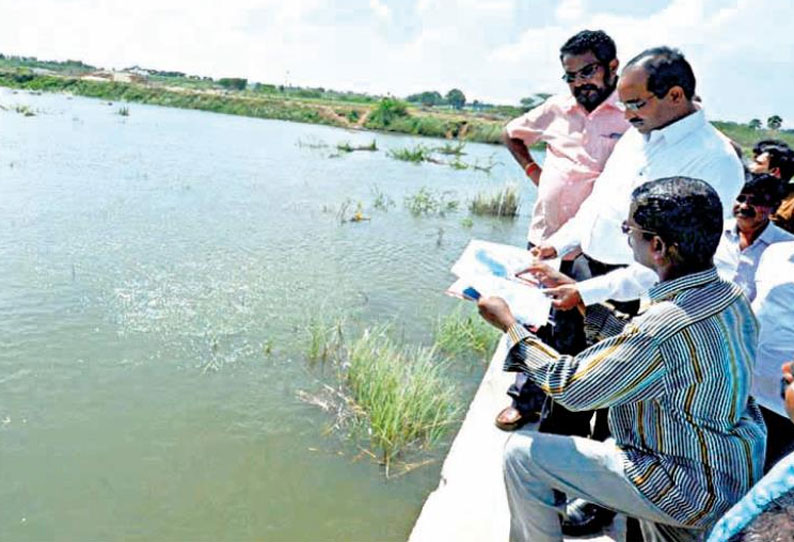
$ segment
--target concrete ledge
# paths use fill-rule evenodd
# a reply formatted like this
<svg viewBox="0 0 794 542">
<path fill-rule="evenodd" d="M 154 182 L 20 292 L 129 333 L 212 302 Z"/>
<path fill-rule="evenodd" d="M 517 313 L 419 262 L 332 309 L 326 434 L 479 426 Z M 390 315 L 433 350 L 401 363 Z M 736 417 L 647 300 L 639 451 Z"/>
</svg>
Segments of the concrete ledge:
<svg viewBox="0 0 794 542">
<path fill-rule="evenodd" d="M 509 533 L 509 516 L 502 472 L 502 454 L 505 442 L 509 434 L 496 428 L 494 422 L 495 415 L 510 402 L 505 392 L 514 379 L 514 374 L 501 371 L 506 350 L 501 340 L 442 468 L 440 484 L 426 500 L 409 538 L 409 542 L 470 542 L 507 541 Z M 591 542 L 614 542 L 624 529 L 622 521 L 616 521 L 612 531 L 605 536 L 587 538 Z M 535 430 L 533 425 L 521 430 Z"/>
</svg>

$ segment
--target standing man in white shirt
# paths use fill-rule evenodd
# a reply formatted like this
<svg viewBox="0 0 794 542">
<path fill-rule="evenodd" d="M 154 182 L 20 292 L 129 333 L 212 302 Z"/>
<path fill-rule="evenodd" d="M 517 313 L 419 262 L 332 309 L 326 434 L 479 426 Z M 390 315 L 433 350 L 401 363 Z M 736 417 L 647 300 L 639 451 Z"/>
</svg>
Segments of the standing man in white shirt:
<svg viewBox="0 0 794 542">
<path fill-rule="evenodd" d="M 541 246 L 534 249 L 536 256 L 547 258 L 564 255 L 580 248 L 589 259 L 608 264 L 623 264 L 629 266 L 585 281 L 574 282 L 548 271 L 542 263 L 530 268 L 550 287 L 546 291 L 556 308 L 564 310 L 572 309 L 581 303 L 589 305 L 611 299 L 625 301 L 639 298 L 656 280 L 653 273 L 633 262 L 631 252 L 622 238 L 621 222 L 629 207 L 631 190 L 648 180 L 673 176 L 685 176 L 703 179 L 713 187 L 719 195 L 726 219 L 732 217 L 732 205 L 744 182 L 742 165 L 728 139 L 707 122 L 703 111 L 694 102 L 696 80 L 692 69 L 680 51 L 666 47 L 656 47 L 643 52 L 629 62 L 621 75 L 617 89 L 627 119 L 633 127 L 619 141 L 595 184 L 592 194 L 582 205 L 574 218 L 570 220 Z"/>
<path fill-rule="evenodd" d="M 794 452 L 794 428 L 788 423 L 787 414 L 780 400 L 781 389 L 780 372 L 781 365 L 794 359 L 794 241 L 774 243 L 764 251 L 755 274 L 756 297 L 751 304 L 759 325 L 758 345 L 751 392 L 761 408 L 761 412 L 768 429 L 765 470 L 769 470 L 784 455 Z"/>
</svg>

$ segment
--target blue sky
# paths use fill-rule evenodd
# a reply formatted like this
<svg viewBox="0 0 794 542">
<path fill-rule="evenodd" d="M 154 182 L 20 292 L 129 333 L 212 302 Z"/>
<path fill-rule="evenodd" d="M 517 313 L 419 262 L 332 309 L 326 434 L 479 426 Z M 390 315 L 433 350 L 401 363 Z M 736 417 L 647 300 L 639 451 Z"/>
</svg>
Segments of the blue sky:
<svg viewBox="0 0 794 542">
<path fill-rule="evenodd" d="M 535 92 L 564 92 L 557 51 L 566 38 L 583 28 L 602 28 L 616 39 L 620 59 L 626 61 L 646 47 L 664 44 L 679 47 L 693 64 L 706 111 L 711 118 L 743 121 L 780 114 L 786 127 L 794 127 L 794 4 L 789 0 L 447 0 L 229 0 L 204 4 L 193 0 L 0 0 L 0 52 L 58 59 L 74 58 L 108 68 L 136 65 L 214 76 L 240 76 L 255 81 L 313 86 L 402 96 L 424 90 L 462 89 L 469 99 L 511 104 Z"/>
</svg>

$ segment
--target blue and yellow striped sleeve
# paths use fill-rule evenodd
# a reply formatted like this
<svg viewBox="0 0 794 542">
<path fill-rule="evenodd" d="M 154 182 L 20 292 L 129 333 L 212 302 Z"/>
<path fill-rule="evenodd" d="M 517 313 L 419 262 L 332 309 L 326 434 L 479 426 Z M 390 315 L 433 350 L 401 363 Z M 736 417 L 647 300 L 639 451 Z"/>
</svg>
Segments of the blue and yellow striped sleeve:
<svg viewBox="0 0 794 542">
<path fill-rule="evenodd" d="M 576 356 L 562 355 L 519 325 L 514 325 L 506 331 L 508 352 L 504 367 L 505 371 L 524 372 L 544 391 L 569 410 L 588 410 L 651 399 L 663 393 L 663 379 L 665 368 L 660 350 L 651 336 L 630 323 L 621 334 L 603 341 L 585 350 Z"/>
</svg>

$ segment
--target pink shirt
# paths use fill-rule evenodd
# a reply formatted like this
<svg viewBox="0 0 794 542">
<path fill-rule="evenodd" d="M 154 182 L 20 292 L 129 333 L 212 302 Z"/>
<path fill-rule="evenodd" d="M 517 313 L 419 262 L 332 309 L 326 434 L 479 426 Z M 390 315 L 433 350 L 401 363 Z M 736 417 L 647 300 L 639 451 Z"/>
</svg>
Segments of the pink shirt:
<svg viewBox="0 0 794 542">
<path fill-rule="evenodd" d="M 581 204 L 590 194 L 595 180 L 599 175 L 619 138 L 630 126 L 616 103 L 618 93 L 614 92 L 593 111 L 589 113 L 570 95 L 559 95 L 551 97 L 543 104 L 531 110 L 524 115 L 511 121 L 506 128 L 509 137 L 523 140 L 527 146 L 543 140 L 547 145 L 546 155 L 539 183 L 537 200 L 535 204 L 529 230 L 528 239 L 535 244 L 541 244 L 567 221 L 575 215 Z"/>
</svg>

